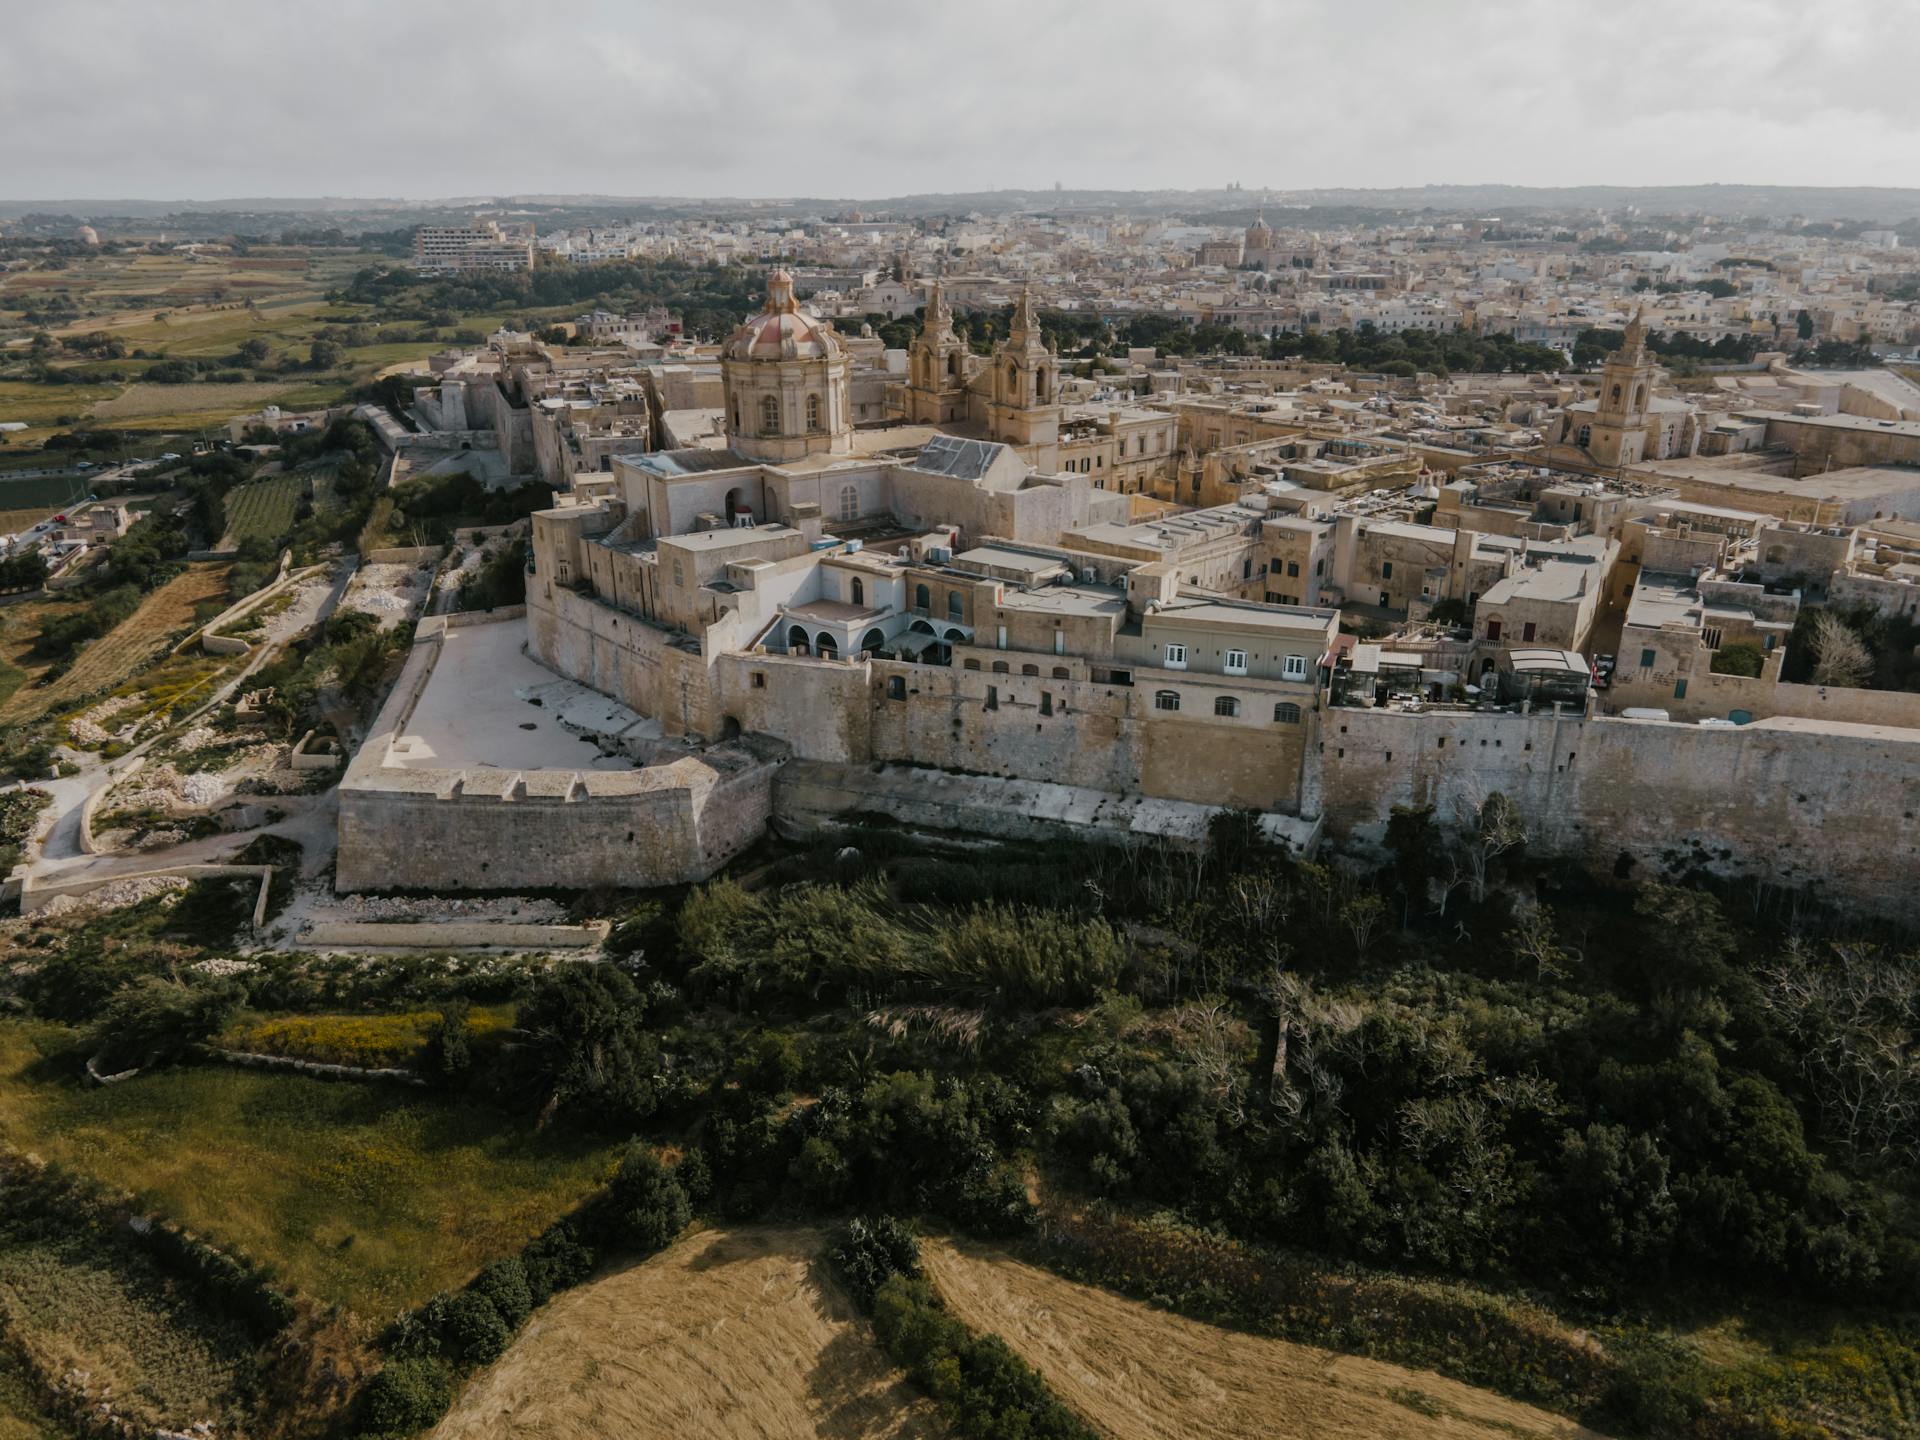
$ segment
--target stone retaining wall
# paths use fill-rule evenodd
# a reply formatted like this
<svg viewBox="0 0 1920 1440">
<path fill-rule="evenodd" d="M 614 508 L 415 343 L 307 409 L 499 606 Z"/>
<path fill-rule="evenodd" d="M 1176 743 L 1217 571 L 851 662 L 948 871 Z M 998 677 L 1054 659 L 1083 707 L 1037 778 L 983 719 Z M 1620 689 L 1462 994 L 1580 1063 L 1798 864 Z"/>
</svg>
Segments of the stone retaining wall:
<svg viewBox="0 0 1920 1440">
<path fill-rule="evenodd" d="M 413 922 L 316 922 L 300 937 L 302 944 L 316 948 L 400 948 L 434 950 L 485 948 L 524 950 L 591 948 L 603 943 L 610 928 L 608 921 L 579 925 L 476 921 Z"/>
</svg>

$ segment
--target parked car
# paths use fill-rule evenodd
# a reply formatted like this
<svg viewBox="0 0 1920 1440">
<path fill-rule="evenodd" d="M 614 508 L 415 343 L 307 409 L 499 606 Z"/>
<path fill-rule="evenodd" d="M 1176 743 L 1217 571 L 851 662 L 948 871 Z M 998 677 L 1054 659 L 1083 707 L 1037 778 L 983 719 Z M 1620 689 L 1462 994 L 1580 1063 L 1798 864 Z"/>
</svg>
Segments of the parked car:
<svg viewBox="0 0 1920 1440">
<path fill-rule="evenodd" d="M 1616 666 L 1616 657 L 1610 654 L 1595 656 L 1592 663 L 1593 682 L 1596 689 L 1604 690 L 1609 689 Z"/>
</svg>

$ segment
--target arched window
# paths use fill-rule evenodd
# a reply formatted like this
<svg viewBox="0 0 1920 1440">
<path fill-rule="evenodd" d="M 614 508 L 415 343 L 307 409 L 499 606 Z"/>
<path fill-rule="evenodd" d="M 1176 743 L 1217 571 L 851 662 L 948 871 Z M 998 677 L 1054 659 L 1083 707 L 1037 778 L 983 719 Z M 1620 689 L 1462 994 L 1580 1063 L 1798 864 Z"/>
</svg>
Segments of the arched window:
<svg viewBox="0 0 1920 1440">
<path fill-rule="evenodd" d="M 1610 396 L 1611 400 L 1616 404 L 1621 400 L 1622 394 L 1622 388 L 1618 383 L 1611 387 Z"/>
<path fill-rule="evenodd" d="M 732 429 L 736 434 L 741 432 L 743 428 L 741 418 L 741 408 L 738 396 L 733 398 L 731 414 L 732 418 Z"/>
<path fill-rule="evenodd" d="M 1039 667 L 1033 663 L 1023 664 L 1021 671 L 1023 676 L 1038 677 L 1039 673 Z"/>
<path fill-rule="evenodd" d="M 811 431 L 819 431 L 822 427 L 822 416 L 820 395 L 816 394 L 808 394 L 806 401 L 806 418 L 807 428 Z"/>
<path fill-rule="evenodd" d="M 862 580 L 857 577 L 851 580 L 850 589 L 850 603 L 857 605 L 864 605 L 864 585 Z"/>
<path fill-rule="evenodd" d="M 890 700 L 903 700 L 907 697 L 904 677 L 898 676 L 890 676 L 887 683 L 887 695 Z"/>
<path fill-rule="evenodd" d="M 863 653 L 870 653 L 881 649 L 885 643 L 885 636 L 879 628 L 872 628 L 862 637 L 860 648 Z"/>
<path fill-rule="evenodd" d="M 779 400 L 777 396 L 767 395 L 761 398 L 761 428 L 763 434 L 777 434 L 780 428 Z"/>
<path fill-rule="evenodd" d="M 1579 447 L 1584 449 L 1589 447 L 1591 439 L 1591 425 L 1584 425 L 1579 428 L 1576 442 Z"/>
<path fill-rule="evenodd" d="M 957 377 L 960 372 L 960 359 L 958 351 L 949 353 L 948 362 L 948 375 Z"/>
<path fill-rule="evenodd" d="M 1290 702 L 1282 702 L 1275 705 L 1273 715 L 1274 723 L 1289 724 L 1299 724 L 1301 717 L 1301 711 L 1299 706 Z"/>
<path fill-rule="evenodd" d="M 947 611 L 949 620 L 956 621 L 962 621 L 964 617 L 964 598 L 962 592 L 951 590 L 947 596 Z"/>
<path fill-rule="evenodd" d="M 918 584 L 915 590 L 914 608 L 918 611 L 923 613 L 930 610 L 930 591 L 928 586 L 924 584 Z"/>
<path fill-rule="evenodd" d="M 1646 396 L 1645 386 L 1636 386 L 1634 397 L 1634 405 L 1635 409 L 1644 408 Z"/>
<path fill-rule="evenodd" d="M 1214 707 L 1215 715 L 1221 717 L 1236 717 L 1239 713 L 1239 702 L 1237 698 L 1230 696 L 1220 696 L 1215 698 Z"/>
<path fill-rule="evenodd" d="M 1169 690 L 1162 690 L 1155 693 L 1154 704 L 1156 710 L 1167 711 L 1178 711 L 1180 707 L 1180 698 L 1177 692 Z"/>
<path fill-rule="evenodd" d="M 837 658 L 837 645 L 832 636 L 823 632 L 818 638 L 816 645 L 816 652 L 820 658 Z"/>
<path fill-rule="evenodd" d="M 1007 389 L 1010 397 L 1017 397 L 1020 389 L 1019 380 L 1019 372 L 1016 365 L 1010 364 L 1007 373 Z"/>
<path fill-rule="evenodd" d="M 1058 680 L 1065 680 L 1070 678 L 1070 671 L 1065 667 L 1059 667 L 1057 666 L 1052 668 L 1052 678 Z"/>
<path fill-rule="evenodd" d="M 790 628 L 788 635 L 788 648 L 793 654 L 805 655 L 809 653 L 809 643 L 807 633 L 803 627 L 796 624 Z"/>
<path fill-rule="evenodd" d="M 1036 372 L 1035 385 L 1036 402 L 1045 404 L 1047 400 L 1047 372 L 1043 369 Z"/>
<path fill-rule="evenodd" d="M 850 484 L 842 487 L 840 493 L 840 517 L 842 521 L 851 521 L 857 518 L 860 506 L 858 486 Z"/>
<path fill-rule="evenodd" d="M 994 661 L 991 665 L 991 672 L 997 674 L 1005 674 L 1009 673 L 1009 667 L 1008 662 L 1002 661 Z"/>
<path fill-rule="evenodd" d="M 980 670 L 980 661 L 976 658 L 968 658 L 963 661 L 963 669 L 971 671 L 976 671 Z"/>
</svg>

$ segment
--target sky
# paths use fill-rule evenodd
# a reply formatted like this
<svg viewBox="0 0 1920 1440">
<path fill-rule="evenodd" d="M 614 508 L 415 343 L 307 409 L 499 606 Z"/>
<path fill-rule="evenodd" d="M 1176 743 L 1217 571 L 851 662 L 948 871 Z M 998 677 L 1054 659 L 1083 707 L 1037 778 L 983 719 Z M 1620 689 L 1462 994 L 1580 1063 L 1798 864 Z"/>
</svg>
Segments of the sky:
<svg viewBox="0 0 1920 1440">
<path fill-rule="evenodd" d="M 438 197 L 535 193 L 853 198 L 1006 188 L 1378 187 L 1446 183 L 1661 185 L 1711 183 L 1920 186 L 1920 2 L 1909 0 L 998 0 L 712 0 L 423 3 L 419 0 L 0 0 L 0 198 Z"/>
</svg>

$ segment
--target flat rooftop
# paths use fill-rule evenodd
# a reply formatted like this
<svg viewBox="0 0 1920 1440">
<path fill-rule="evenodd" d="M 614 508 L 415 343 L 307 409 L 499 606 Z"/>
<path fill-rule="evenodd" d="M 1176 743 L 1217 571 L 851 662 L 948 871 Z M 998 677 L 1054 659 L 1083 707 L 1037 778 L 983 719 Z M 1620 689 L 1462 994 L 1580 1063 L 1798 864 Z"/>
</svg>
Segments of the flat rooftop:
<svg viewBox="0 0 1920 1440">
<path fill-rule="evenodd" d="M 385 759 L 386 769 L 460 769 L 483 766 L 507 770 L 632 770 L 638 767 L 625 758 L 603 756 L 596 745 L 560 725 L 559 712 L 602 733 L 614 733 L 644 722 L 634 711 L 558 676 L 522 653 L 527 634 L 525 618 L 447 628 L 425 688 Z M 575 705 L 589 706 L 594 714 L 575 714 Z"/>
</svg>

